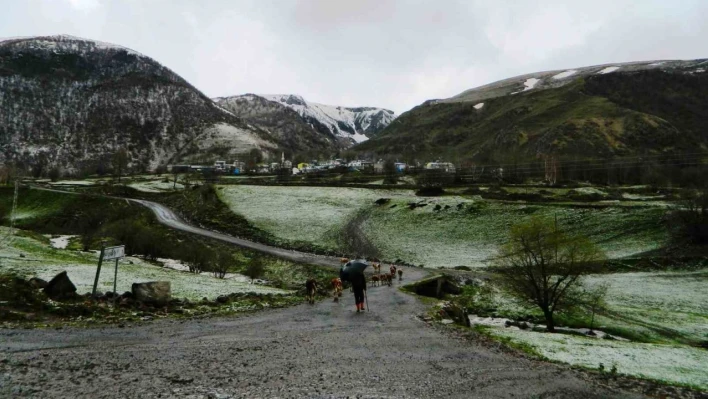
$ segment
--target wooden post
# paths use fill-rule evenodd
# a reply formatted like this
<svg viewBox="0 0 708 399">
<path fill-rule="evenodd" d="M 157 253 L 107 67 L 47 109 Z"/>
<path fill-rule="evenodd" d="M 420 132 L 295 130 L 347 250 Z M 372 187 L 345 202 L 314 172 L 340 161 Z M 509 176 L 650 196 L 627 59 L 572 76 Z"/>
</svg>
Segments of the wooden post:
<svg viewBox="0 0 708 399">
<path fill-rule="evenodd" d="M 116 258 L 115 263 L 114 281 L 113 292 L 113 298 L 112 296 L 114 307 L 117 299 L 117 278 L 118 264 L 119 258 Z"/>
<path fill-rule="evenodd" d="M 97 286 L 103 260 L 104 254 L 105 245 L 102 245 L 96 274 L 93 286 L 92 295 L 93 296 L 97 295 L 96 294 Z"/>
</svg>

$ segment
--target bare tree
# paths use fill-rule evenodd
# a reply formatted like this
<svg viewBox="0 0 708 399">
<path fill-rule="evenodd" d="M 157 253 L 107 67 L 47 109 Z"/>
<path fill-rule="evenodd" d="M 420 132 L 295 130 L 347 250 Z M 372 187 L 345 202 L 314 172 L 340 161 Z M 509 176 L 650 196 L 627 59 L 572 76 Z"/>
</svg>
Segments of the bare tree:
<svg viewBox="0 0 708 399">
<path fill-rule="evenodd" d="M 123 147 L 113 154 L 112 161 L 112 165 L 114 173 L 118 178 L 118 182 L 120 182 L 121 177 L 124 173 L 127 167 L 128 163 L 128 153 Z"/>
<path fill-rule="evenodd" d="M 592 332 L 594 327 L 594 321 L 596 313 L 606 307 L 605 299 L 609 288 L 609 284 L 604 283 L 589 289 L 585 293 L 585 299 L 584 301 L 587 308 L 591 313 L 590 332 Z"/>
<path fill-rule="evenodd" d="M 578 304 L 582 297 L 582 277 L 595 271 L 604 257 L 599 248 L 585 237 L 577 235 L 569 235 L 558 230 L 552 221 L 534 217 L 530 221 L 513 226 L 511 230 L 509 242 L 501 248 L 499 271 L 502 283 L 509 293 L 520 300 L 537 306 L 542 310 L 549 332 L 555 332 L 554 312 Z"/>
</svg>

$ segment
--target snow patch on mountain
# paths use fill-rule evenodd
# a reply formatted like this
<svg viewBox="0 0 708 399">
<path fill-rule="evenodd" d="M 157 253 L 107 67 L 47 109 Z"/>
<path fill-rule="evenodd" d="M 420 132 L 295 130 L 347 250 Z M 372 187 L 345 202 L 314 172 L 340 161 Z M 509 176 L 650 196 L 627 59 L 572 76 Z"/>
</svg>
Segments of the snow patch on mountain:
<svg viewBox="0 0 708 399">
<path fill-rule="evenodd" d="M 562 79 L 569 77 L 573 75 L 578 71 L 575 70 L 568 70 L 553 76 L 553 79 L 559 80 Z"/>
<path fill-rule="evenodd" d="M 372 107 L 345 107 L 309 102 L 299 95 L 279 94 L 261 95 L 268 100 L 277 102 L 294 110 L 310 124 L 322 126 L 336 137 L 347 138 L 351 139 L 358 143 L 364 141 L 385 128 L 396 117 L 393 111 Z"/>
<path fill-rule="evenodd" d="M 612 66 L 605 68 L 597 73 L 599 74 L 604 74 L 611 73 L 619 69 L 621 67 L 616 66 Z"/>
<path fill-rule="evenodd" d="M 474 104 L 474 108 L 479 110 L 479 109 L 483 108 L 484 104 L 485 103 L 479 103 L 475 105 Z"/>
</svg>

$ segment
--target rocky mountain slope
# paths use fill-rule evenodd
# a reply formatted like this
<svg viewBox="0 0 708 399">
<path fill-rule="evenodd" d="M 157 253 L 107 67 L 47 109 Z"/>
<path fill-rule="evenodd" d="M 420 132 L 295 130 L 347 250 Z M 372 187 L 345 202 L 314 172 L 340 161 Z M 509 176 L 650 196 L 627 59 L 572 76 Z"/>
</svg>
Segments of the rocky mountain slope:
<svg viewBox="0 0 708 399">
<path fill-rule="evenodd" d="M 276 152 L 284 143 L 221 108 L 175 73 L 148 57 L 120 46 L 63 35 L 55 36 L 3 39 L 0 43 L 0 162 L 13 162 L 29 170 L 57 166 L 68 172 L 94 172 L 98 167 L 110 165 L 110 156 L 120 148 L 126 148 L 130 154 L 131 164 L 139 170 L 153 168 L 157 165 L 198 159 L 211 160 L 216 157 L 234 157 L 253 148 Z"/>
<path fill-rule="evenodd" d="M 351 139 L 333 134 L 323 126 L 319 130 L 312 124 L 308 123 L 294 110 L 282 104 L 254 94 L 245 94 L 236 96 L 215 98 L 214 101 L 221 107 L 250 123 L 266 131 L 285 145 L 291 152 L 328 151 L 349 147 L 353 144 Z"/>
<path fill-rule="evenodd" d="M 309 102 L 297 95 L 260 95 L 265 99 L 279 103 L 297 112 L 305 122 L 322 134 L 341 138 L 350 139 L 354 142 L 359 143 L 375 136 L 389 125 L 396 117 L 394 112 L 386 109 L 371 107 L 358 107 L 350 108 Z"/>
<path fill-rule="evenodd" d="M 355 147 L 359 151 L 392 154 L 426 160 L 438 157 L 461 161 L 503 161 L 512 158 L 532 159 L 541 154 L 555 154 L 563 157 L 590 158 L 708 151 L 708 59 L 687 61 L 653 61 L 606 65 L 536 73 L 504 80 L 466 91 L 449 99 L 431 100 L 401 115 L 376 137 Z"/>
</svg>

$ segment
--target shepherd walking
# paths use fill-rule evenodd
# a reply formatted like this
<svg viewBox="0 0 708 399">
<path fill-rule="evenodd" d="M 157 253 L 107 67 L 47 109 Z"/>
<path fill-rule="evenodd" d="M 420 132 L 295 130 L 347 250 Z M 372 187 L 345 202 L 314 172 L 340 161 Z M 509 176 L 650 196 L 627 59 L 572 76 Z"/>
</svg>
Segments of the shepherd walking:
<svg viewBox="0 0 708 399">
<path fill-rule="evenodd" d="M 352 285 L 352 289 L 354 293 L 355 301 L 357 312 L 365 311 L 366 293 L 366 279 L 364 275 L 364 271 L 368 264 L 365 260 L 355 260 L 346 263 L 340 270 L 340 278 L 344 281 L 349 281 Z"/>
<path fill-rule="evenodd" d="M 365 277 L 363 273 L 360 273 L 351 275 L 351 281 L 353 289 L 357 311 L 358 312 L 365 310 L 365 301 L 366 281 Z"/>
</svg>

